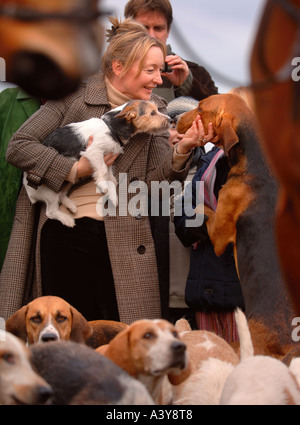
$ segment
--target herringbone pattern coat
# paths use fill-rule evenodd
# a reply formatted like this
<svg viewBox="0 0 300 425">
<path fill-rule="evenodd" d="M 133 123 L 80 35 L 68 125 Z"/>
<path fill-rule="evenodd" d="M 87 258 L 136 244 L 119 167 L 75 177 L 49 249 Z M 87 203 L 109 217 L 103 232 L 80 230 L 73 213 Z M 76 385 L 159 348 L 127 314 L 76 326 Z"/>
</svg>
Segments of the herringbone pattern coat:
<svg viewBox="0 0 300 425">
<path fill-rule="evenodd" d="M 54 149 L 44 147 L 40 141 L 56 128 L 93 117 L 100 117 L 110 108 L 103 76 L 98 74 L 88 79 L 77 92 L 60 101 L 47 103 L 23 125 L 10 142 L 6 157 L 9 162 L 27 172 L 31 183 L 34 186 L 42 181 L 54 190 L 59 192 L 73 164 L 73 159 L 61 157 Z M 110 256 L 115 283 L 120 320 L 128 323 L 141 318 L 158 318 L 161 314 L 157 267 L 153 240 L 147 215 L 141 217 L 128 214 L 121 217 L 117 212 L 117 216 L 105 216 L 105 225 Z M 42 227 L 46 220 L 44 205 L 31 205 L 23 187 L 19 196 L 12 233 L 0 280 L 0 317 L 6 318 L 33 298 L 42 295 L 42 289 L 40 263 L 40 237 Z M 114 164 L 114 173 L 118 180 L 119 173 L 125 173 L 128 185 L 135 180 L 144 181 L 150 186 L 151 181 L 169 181 L 184 180 L 188 171 L 188 163 L 184 170 L 176 171 L 171 167 L 172 153 L 166 137 L 155 137 L 144 134 L 138 134 L 125 146 L 125 153 L 119 156 Z M 165 107 L 165 102 L 153 94 L 153 98 L 161 109 Z M 128 200 L 137 194 L 128 194 Z M 84 295 L 85 285 L 82 281 L 82 291 Z M 101 285 L 101 275 L 98 283 Z"/>
</svg>

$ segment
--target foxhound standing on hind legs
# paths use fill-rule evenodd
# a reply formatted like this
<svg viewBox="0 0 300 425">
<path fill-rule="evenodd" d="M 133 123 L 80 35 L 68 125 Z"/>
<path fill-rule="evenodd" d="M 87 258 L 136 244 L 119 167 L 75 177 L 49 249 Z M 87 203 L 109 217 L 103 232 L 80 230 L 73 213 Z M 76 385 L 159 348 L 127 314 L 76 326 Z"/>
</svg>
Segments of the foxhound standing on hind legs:
<svg viewBox="0 0 300 425">
<path fill-rule="evenodd" d="M 216 145 L 222 148 L 228 159 L 230 170 L 227 181 L 220 191 L 216 212 L 204 205 L 204 212 L 208 219 L 206 223 L 209 235 L 217 255 L 221 255 L 229 244 L 233 244 L 234 254 L 245 304 L 245 310 L 256 354 L 265 354 L 279 358 L 288 363 L 291 358 L 300 354 L 299 344 L 291 339 L 291 323 L 295 314 L 292 303 L 287 292 L 284 279 L 281 273 L 276 246 L 275 231 L 275 211 L 277 195 L 277 183 L 259 143 L 259 135 L 256 117 L 241 97 L 234 94 L 220 94 L 203 99 L 195 110 L 184 114 L 178 124 L 178 131 L 183 132 L 190 126 L 196 115 L 200 114 L 205 128 L 212 121 L 218 140 Z"/>
</svg>

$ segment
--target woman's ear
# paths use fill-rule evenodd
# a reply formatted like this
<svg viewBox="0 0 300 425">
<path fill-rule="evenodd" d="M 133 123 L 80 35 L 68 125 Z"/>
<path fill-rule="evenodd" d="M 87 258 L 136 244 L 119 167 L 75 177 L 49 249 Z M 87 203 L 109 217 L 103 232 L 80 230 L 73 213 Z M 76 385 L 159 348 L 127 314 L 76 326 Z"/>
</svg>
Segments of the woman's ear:
<svg viewBox="0 0 300 425">
<path fill-rule="evenodd" d="M 121 76 L 123 70 L 123 66 L 121 62 L 117 60 L 114 60 L 112 63 L 112 69 L 114 74 L 118 77 L 120 77 L 120 74 Z"/>
</svg>

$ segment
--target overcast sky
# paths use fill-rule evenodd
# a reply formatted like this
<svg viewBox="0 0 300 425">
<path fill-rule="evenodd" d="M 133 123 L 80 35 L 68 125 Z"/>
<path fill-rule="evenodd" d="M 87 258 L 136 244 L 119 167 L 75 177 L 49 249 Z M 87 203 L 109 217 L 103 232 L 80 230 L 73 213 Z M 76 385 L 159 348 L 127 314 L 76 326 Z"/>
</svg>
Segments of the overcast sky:
<svg viewBox="0 0 300 425">
<path fill-rule="evenodd" d="M 168 42 L 171 44 L 174 52 L 186 59 L 195 61 L 200 64 L 205 66 L 212 75 L 220 92 L 225 92 L 233 86 L 249 81 L 249 57 L 265 0 L 171 0 L 173 10 L 174 22 Z M 100 4 L 103 8 L 111 11 L 118 17 L 123 17 L 124 7 L 128 0 L 101 0 Z M 181 44 L 182 37 L 194 53 L 193 55 Z M 218 77 L 219 73 L 232 80 L 232 84 Z"/>
<path fill-rule="evenodd" d="M 247 83 L 249 79 L 249 57 L 265 0 L 171 0 L 173 8 L 174 22 L 168 42 L 171 44 L 173 51 L 185 59 L 194 61 L 204 66 L 210 72 L 218 87 L 220 92 L 225 92 L 234 86 Z M 119 18 L 123 18 L 124 7 L 128 0 L 100 0 L 99 3 L 102 8 L 110 11 Z M 182 45 L 182 39 L 188 44 L 188 49 Z M 107 19 L 103 19 L 104 26 L 108 25 Z M 220 79 L 219 74 L 225 77 Z M 228 83 L 226 79 L 233 80 Z"/>
</svg>

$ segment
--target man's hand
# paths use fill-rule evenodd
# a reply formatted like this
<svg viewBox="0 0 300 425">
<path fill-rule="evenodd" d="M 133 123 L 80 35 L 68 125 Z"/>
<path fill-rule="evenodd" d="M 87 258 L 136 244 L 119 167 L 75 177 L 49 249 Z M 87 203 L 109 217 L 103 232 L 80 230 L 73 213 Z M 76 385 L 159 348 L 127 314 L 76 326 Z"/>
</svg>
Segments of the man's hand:
<svg viewBox="0 0 300 425">
<path fill-rule="evenodd" d="M 180 86 L 184 83 L 188 76 L 190 72 L 189 68 L 187 64 L 182 58 L 177 55 L 168 55 L 165 59 L 166 63 L 172 68 L 172 72 L 170 73 L 162 73 L 163 76 L 167 77 L 174 86 L 178 87 Z"/>
</svg>

